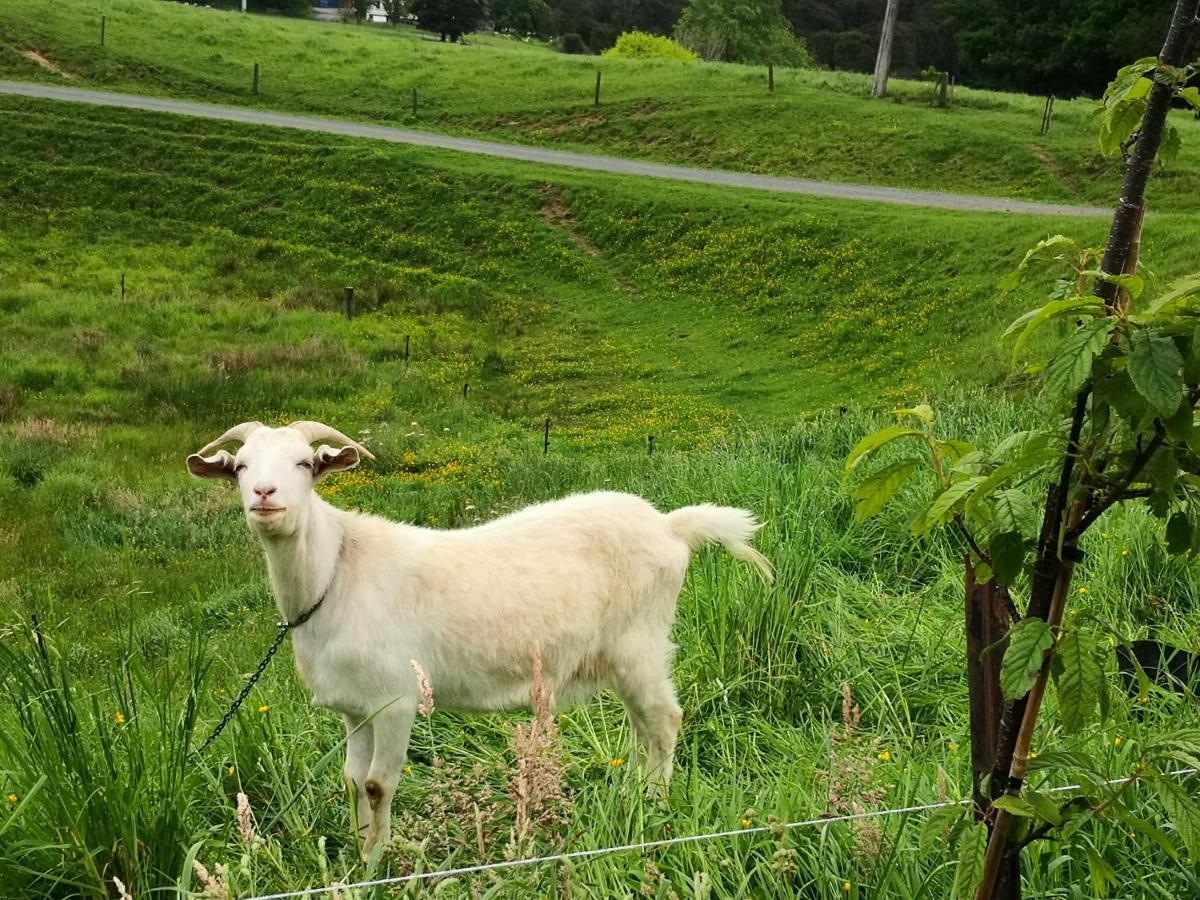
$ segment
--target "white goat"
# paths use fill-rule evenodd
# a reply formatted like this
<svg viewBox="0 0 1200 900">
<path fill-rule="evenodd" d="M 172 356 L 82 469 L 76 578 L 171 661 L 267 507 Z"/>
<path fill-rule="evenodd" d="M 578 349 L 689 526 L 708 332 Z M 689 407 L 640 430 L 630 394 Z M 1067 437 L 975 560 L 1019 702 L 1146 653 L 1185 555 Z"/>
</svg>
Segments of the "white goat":
<svg viewBox="0 0 1200 900">
<path fill-rule="evenodd" d="M 670 629 L 691 551 L 715 541 L 771 579 L 771 564 L 747 543 L 759 526 L 750 511 L 707 505 L 686 507 L 664 515 L 639 497 L 609 491 L 584 494 L 533 506 L 478 527 L 445 531 L 417 527 L 334 508 L 315 493 L 313 484 L 331 472 L 354 467 L 369 451 L 333 428 L 316 422 L 297 422 L 277 429 L 250 421 L 236 426 L 186 460 L 192 475 L 237 481 L 249 526 L 262 542 L 279 611 L 290 623 L 322 604 L 308 622 L 292 632 L 296 665 L 316 704 L 342 714 L 348 733 L 345 775 L 355 791 L 358 828 L 365 828 L 364 856 L 389 838 L 391 801 L 403 768 L 420 692 L 411 660 L 423 666 L 440 706 L 469 710 L 494 710 L 529 702 L 533 657 L 539 652 L 556 701 L 565 703 L 610 686 L 625 704 L 653 784 L 666 788 L 681 716 L 672 681 Z M 203 456 L 228 442 L 242 442 L 235 456 L 224 450 Z M 335 441 L 340 447 L 310 448 L 319 438 Z"/>
</svg>

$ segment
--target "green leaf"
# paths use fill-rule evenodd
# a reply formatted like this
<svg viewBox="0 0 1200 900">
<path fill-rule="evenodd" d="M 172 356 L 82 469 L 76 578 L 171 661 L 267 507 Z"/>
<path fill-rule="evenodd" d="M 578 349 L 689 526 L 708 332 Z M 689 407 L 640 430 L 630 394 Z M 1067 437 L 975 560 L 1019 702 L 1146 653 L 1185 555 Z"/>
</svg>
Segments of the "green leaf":
<svg viewBox="0 0 1200 900">
<path fill-rule="evenodd" d="M 988 548 L 994 576 L 998 583 L 1007 586 L 1013 584 L 1020 576 L 1023 570 L 1026 551 L 1025 543 L 1019 534 L 1012 532 L 994 532 L 990 535 Z"/>
<path fill-rule="evenodd" d="M 1121 68 L 1107 87 L 1103 95 L 1105 101 L 1126 99 L 1133 90 L 1136 83 L 1146 74 L 1152 72 L 1159 66 L 1158 58 L 1149 56 L 1141 58 L 1130 64 Z"/>
<path fill-rule="evenodd" d="M 916 520 L 911 529 L 913 534 L 918 536 L 927 532 L 937 525 L 949 520 L 956 505 L 963 500 L 984 480 L 984 476 L 973 476 L 953 483 L 935 498 L 925 513 Z"/>
<path fill-rule="evenodd" d="M 1050 260 L 1078 259 L 1082 254 L 1082 248 L 1073 240 L 1063 234 L 1056 234 L 1041 241 L 1028 251 L 1016 269 L 999 280 L 999 287 L 1006 292 L 1011 291 L 1019 284 L 1023 276 L 1034 262 L 1044 262 Z"/>
<path fill-rule="evenodd" d="M 1178 408 L 1182 400 L 1183 382 L 1181 371 L 1184 360 L 1171 337 L 1145 330 L 1139 330 L 1132 336 L 1132 351 L 1129 357 L 1128 370 L 1131 378 L 1138 391 L 1164 418 L 1172 415 Z"/>
<path fill-rule="evenodd" d="M 1052 632 L 1044 620 L 1034 617 L 1030 617 L 1021 620 L 1013 627 L 1009 635 L 1009 643 L 1001 663 L 1000 686 L 1004 697 L 1011 701 L 1024 696 L 1034 684 L 1042 667 L 1046 652 L 1055 644 Z"/>
<path fill-rule="evenodd" d="M 853 491 L 855 521 L 862 521 L 880 512 L 915 469 L 921 464 L 918 460 L 907 459 L 894 462 L 863 480 Z"/>
<path fill-rule="evenodd" d="M 1193 408 L 1188 403 L 1181 403 L 1179 409 L 1172 415 L 1164 420 L 1164 425 L 1168 434 L 1173 440 L 1183 443 L 1190 441 L 1194 433 L 1195 420 Z"/>
<path fill-rule="evenodd" d="M 954 828 L 964 816 L 967 808 L 965 805 L 952 804 L 932 811 L 922 824 L 918 842 L 920 851 L 925 853 L 936 847 L 940 847 L 944 849 Z"/>
<path fill-rule="evenodd" d="M 968 900 L 982 877 L 986 854 L 988 835 L 987 826 L 981 822 L 975 822 L 964 829 L 960 837 L 958 859 L 953 888 L 953 896 L 959 900 Z"/>
<path fill-rule="evenodd" d="M 996 493 L 993 500 L 992 528 L 997 532 L 1012 532 L 1027 537 L 1032 537 L 1037 528 L 1037 512 L 1033 503 L 1023 491 L 1016 489 L 1006 489 Z"/>
<path fill-rule="evenodd" d="M 1058 398 L 1073 397 L 1091 376 L 1094 358 L 1103 348 L 1114 325 L 1112 320 L 1105 318 L 1084 324 L 1062 342 L 1045 370 L 1044 381 L 1047 392 Z"/>
<path fill-rule="evenodd" d="M 1169 553 L 1173 555 L 1182 555 L 1187 553 L 1192 549 L 1195 530 L 1195 525 L 1187 513 L 1177 512 L 1169 519 L 1166 529 L 1166 539 Z"/>
<path fill-rule="evenodd" d="M 1144 278 L 1135 274 L 1111 274 L 1097 270 L 1093 273 L 1099 279 L 1125 289 L 1133 300 L 1139 298 L 1144 289 L 1145 283 Z"/>
<path fill-rule="evenodd" d="M 1039 818 L 1053 825 L 1061 824 L 1062 820 L 1058 802 L 1049 795 L 1030 788 L 1025 788 L 1022 795 L 1036 812 Z"/>
<path fill-rule="evenodd" d="M 1153 301 L 1147 308 L 1143 314 L 1143 318 L 1161 315 L 1172 315 L 1187 309 L 1191 301 L 1200 295 L 1200 274 L 1194 274 L 1174 281 L 1168 290 Z"/>
<path fill-rule="evenodd" d="M 1180 133 L 1175 126 L 1170 126 L 1166 131 L 1160 145 L 1157 156 L 1160 162 L 1167 164 L 1174 162 L 1177 158 L 1182 148 L 1182 141 Z"/>
<path fill-rule="evenodd" d="M 885 445 L 899 438 L 909 436 L 923 437 L 923 432 L 910 427 L 900 426 L 891 426 L 864 437 L 848 455 L 845 467 L 845 475 L 848 476 L 862 461 Z"/>
<path fill-rule="evenodd" d="M 935 420 L 935 414 L 933 408 L 928 404 L 923 403 L 911 408 L 905 408 L 893 410 L 893 413 L 898 416 L 910 416 L 916 418 L 928 427 L 932 427 Z"/>
<path fill-rule="evenodd" d="M 1069 733 L 1079 732 L 1092 717 L 1098 703 L 1104 675 L 1100 659 L 1100 649 L 1092 637 L 1078 631 L 1070 631 L 1061 638 L 1052 659 L 1051 670 L 1056 685 L 1060 712 L 1065 730 Z"/>
<path fill-rule="evenodd" d="M 1193 86 L 1184 89 L 1178 94 L 1179 98 L 1186 102 L 1196 109 L 1200 109 L 1200 87 Z"/>
<path fill-rule="evenodd" d="M 1027 818 L 1036 818 L 1037 814 L 1031 803 L 1022 797 L 1005 794 L 993 801 L 992 805 L 996 808 L 1005 810 L 1014 815 Z"/>
<path fill-rule="evenodd" d="M 1192 794 L 1184 785 L 1173 777 L 1167 776 L 1155 782 L 1157 794 L 1165 812 L 1187 850 L 1189 857 L 1194 861 L 1200 860 L 1200 808 Z"/>
<path fill-rule="evenodd" d="M 1013 322 L 1003 334 L 1002 339 L 1006 338 L 1019 331 L 1020 333 L 1013 347 L 1013 357 L 1017 356 L 1039 327 L 1057 319 L 1070 316 L 1088 315 L 1092 316 L 1104 314 L 1105 308 L 1102 299 L 1093 296 L 1081 297 L 1077 296 L 1050 302 L 1022 316 Z"/>
</svg>

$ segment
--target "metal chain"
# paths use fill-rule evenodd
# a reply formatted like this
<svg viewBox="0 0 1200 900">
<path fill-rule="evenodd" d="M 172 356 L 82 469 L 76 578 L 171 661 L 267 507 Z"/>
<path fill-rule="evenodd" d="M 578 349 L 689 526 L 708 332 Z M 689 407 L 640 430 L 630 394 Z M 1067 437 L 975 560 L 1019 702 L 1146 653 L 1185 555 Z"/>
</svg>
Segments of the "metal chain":
<svg viewBox="0 0 1200 900">
<path fill-rule="evenodd" d="M 290 631 L 296 625 L 280 622 L 278 634 L 254 673 L 250 677 L 217 726 L 197 751 L 198 755 L 203 755 L 225 729 L 253 688 L 262 676 L 270 661 L 276 653 Z"/>
</svg>

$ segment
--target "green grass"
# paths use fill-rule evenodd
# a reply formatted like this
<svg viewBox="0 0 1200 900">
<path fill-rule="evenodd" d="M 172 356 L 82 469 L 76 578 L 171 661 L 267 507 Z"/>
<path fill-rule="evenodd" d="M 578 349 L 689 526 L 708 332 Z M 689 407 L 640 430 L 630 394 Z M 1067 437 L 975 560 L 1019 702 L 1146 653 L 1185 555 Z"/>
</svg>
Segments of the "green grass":
<svg viewBox="0 0 1200 900">
<path fill-rule="evenodd" d="M 1031 298 L 999 295 L 993 284 L 1034 240 L 1064 227 L 1099 240 L 1100 224 L 929 212 L 628 181 L 287 132 L 0 99 L 0 315 L 0 510 L 0 896 L 109 897 L 117 874 L 141 897 L 191 884 L 190 859 L 228 864 L 240 895 L 360 878 L 340 781 L 339 723 L 311 706 L 284 652 L 206 760 L 190 759 L 187 749 L 215 722 L 272 637 L 275 614 L 263 565 L 230 492 L 186 477 L 183 457 L 237 419 L 322 418 L 353 434 L 366 432 L 379 460 L 322 488 L 334 503 L 435 527 L 463 526 L 538 500 L 599 487 L 636 491 L 664 509 L 705 500 L 748 506 L 767 521 L 759 543 L 780 574 L 770 589 L 729 558 L 709 552 L 696 559 L 680 602 L 676 675 L 686 716 L 669 807 L 644 801 L 627 764 L 629 738 L 618 703 L 607 697 L 568 711 L 560 723 L 574 806 L 568 825 L 538 830 L 531 849 L 581 849 L 818 815 L 827 809 L 832 746 L 845 682 L 863 711 L 855 742 L 841 752 L 869 774 L 842 801 L 898 806 L 936 800 L 941 771 L 952 799 L 969 791 L 959 553 L 947 540 L 910 541 L 901 509 L 859 526 L 839 485 L 844 454 L 899 401 L 933 394 L 953 432 L 985 442 L 1029 423 L 1036 403 L 1006 390 L 1009 362 L 987 353 L 994 334 Z M 715 896 L 946 897 L 953 868 L 941 845 L 919 845 L 920 817 L 886 819 L 881 835 L 839 825 L 536 869 L 476 885 L 495 896 L 580 895 Z M 482 854 L 459 792 L 502 798 L 516 714 L 461 717 L 439 712 L 415 734 L 412 771 L 401 784 L 394 872 L 504 858 L 512 809 L 501 799 Z M 1116 637 L 1156 636 L 1196 647 L 1200 571 L 1167 556 L 1150 518 L 1135 508 L 1108 516 L 1087 548 L 1078 612 Z M 1119 697 L 1110 721 L 1069 738 L 1047 719 L 1036 749 L 1086 747 L 1104 757 L 1114 777 L 1128 772 L 1149 735 L 1197 723 L 1194 702 L 1156 694 L 1137 717 Z M 1198 870 L 1101 822 L 1088 835 L 1134 897 L 1192 896 L 1200 889 Z M 1144 256 L 1158 278 L 1194 267 L 1195 219 L 1161 214 L 1150 221 Z M 1087 877 L 1085 864 L 1035 844 L 1028 867 L 1030 895 L 1057 896 Z M 233 796 L 248 794 L 268 843 L 248 852 L 235 837 Z M 363 312 L 350 322 L 336 312 L 342 286 L 355 284 Z M 551 454 L 540 452 L 543 418 L 553 418 Z M 441 888 L 450 897 L 470 895 L 461 880 Z M 37 614 L 46 653 L 27 629 Z"/>
<path fill-rule="evenodd" d="M 933 85 L 895 80 L 889 102 L 870 101 L 867 76 L 813 71 L 777 71 L 775 95 L 767 94 L 763 70 L 743 66 L 569 57 L 535 44 L 497 37 L 473 40 L 468 46 L 443 45 L 407 28 L 338 25 L 231 13 L 151 0 L 66 0 L 49 6 L 9 3 L 0 8 L 0 76 L 159 94 L 408 125 L 442 131 L 707 166 L 849 181 L 1109 206 L 1117 191 L 1119 163 L 1098 158 L 1089 101 L 1058 102 L 1050 135 L 1038 135 L 1044 98 L 960 89 L 949 111 L 932 107 Z M 1150 188 L 1150 209 L 1189 210 L 1200 193 L 1200 123 L 1181 113 L 1173 119 L 1185 137 L 1182 159 L 1162 171 Z M 76 77 L 66 80 L 20 54 L 34 50 Z M 601 108 L 591 107 L 596 69 L 603 73 Z M 255 61 L 262 65 L 261 93 L 251 94 L 251 72 Z M 107 16 L 105 48 L 99 46 L 99 15 Z M 412 116 L 412 89 L 419 92 L 419 112 Z"/>
</svg>

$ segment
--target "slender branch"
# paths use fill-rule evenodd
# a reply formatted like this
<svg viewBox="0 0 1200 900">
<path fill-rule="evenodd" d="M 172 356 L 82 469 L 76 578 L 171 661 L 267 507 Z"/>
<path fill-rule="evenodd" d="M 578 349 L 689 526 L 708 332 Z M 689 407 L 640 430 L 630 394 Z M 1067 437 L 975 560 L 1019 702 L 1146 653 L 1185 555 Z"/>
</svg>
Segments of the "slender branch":
<svg viewBox="0 0 1200 900">
<path fill-rule="evenodd" d="M 1166 442 L 1166 435 L 1159 425 L 1158 433 L 1137 454 L 1124 478 L 1115 486 L 1097 503 L 1090 506 L 1087 512 L 1080 521 L 1067 535 L 1067 541 L 1076 541 L 1101 515 L 1118 502 L 1136 496 L 1146 496 L 1154 492 L 1132 491 L 1131 487 L 1153 456 Z M 1194 409 L 1200 400 L 1200 387 L 1189 393 L 1188 404 Z"/>
<path fill-rule="evenodd" d="M 954 515 L 954 521 L 959 530 L 978 559 L 990 564 L 990 557 L 981 548 L 973 534 L 966 525 L 961 514 Z"/>
</svg>

